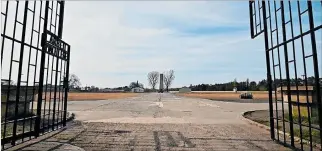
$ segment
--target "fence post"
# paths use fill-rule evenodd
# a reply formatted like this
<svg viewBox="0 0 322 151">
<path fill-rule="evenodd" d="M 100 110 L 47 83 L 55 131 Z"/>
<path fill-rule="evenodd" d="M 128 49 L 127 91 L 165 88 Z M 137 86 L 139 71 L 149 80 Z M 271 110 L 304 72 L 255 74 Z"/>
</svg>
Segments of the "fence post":
<svg viewBox="0 0 322 151">
<path fill-rule="evenodd" d="M 319 120 L 319 125 L 320 129 L 322 128 L 322 113 L 321 108 L 322 110 L 321 99 L 321 88 L 319 75 L 318 60 L 315 35 L 314 31 L 310 33 L 312 48 L 313 62 L 314 70 L 315 84 L 317 99 L 317 105 Z M 310 29 L 311 31 L 314 27 L 314 20 L 313 16 L 312 3 L 311 1 L 307 1 L 308 7 L 308 13 Z M 320 142 L 322 148 L 322 134 L 321 130 L 320 131 Z M 312 102 L 313 104 L 313 101 Z"/>
<path fill-rule="evenodd" d="M 294 146 L 294 137 L 293 120 L 292 107 L 292 103 L 290 91 L 290 79 L 288 57 L 287 43 L 286 43 L 284 44 L 283 45 L 284 51 L 285 67 L 286 73 L 287 91 L 288 108 L 289 116 L 289 121 L 291 140 L 291 146 L 295 147 Z M 284 6 L 284 2 L 282 1 L 280 1 L 281 12 L 282 30 L 283 42 L 286 42 L 287 39 L 286 34 L 285 19 Z"/>
<path fill-rule="evenodd" d="M 45 52 L 47 48 L 46 49 L 47 34 L 46 29 L 47 31 L 48 15 L 49 1 L 46 1 L 45 8 L 44 24 L 41 42 L 42 49 L 41 54 L 41 58 L 39 76 L 39 86 L 38 93 L 37 110 L 37 117 L 35 123 L 35 135 L 37 138 L 40 134 L 41 112 L 42 104 L 43 86 L 44 77 L 45 59 L 46 54 Z"/>
<path fill-rule="evenodd" d="M 67 102 L 68 98 L 69 84 L 69 73 L 70 57 L 70 45 L 66 45 L 68 46 L 67 59 L 66 74 L 66 76 L 64 82 L 65 91 L 64 104 L 64 113 L 63 122 L 63 126 L 66 126 L 66 122 L 67 110 Z"/>
<path fill-rule="evenodd" d="M 265 1 L 262 1 L 263 20 L 264 30 L 265 49 L 266 57 L 267 76 L 267 81 L 269 96 L 269 111 L 270 123 L 270 127 L 271 139 L 275 139 L 274 123 L 273 114 L 273 109 L 272 92 L 271 75 L 269 51 L 267 50 L 269 49 L 268 34 L 267 22 L 266 5 Z"/>
<path fill-rule="evenodd" d="M 23 24 L 22 31 L 22 36 L 20 52 L 19 63 L 18 75 L 17 86 L 16 96 L 15 105 L 14 121 L 13 130 L 13 138 L 11 144 L 14 145 L 15 145 L 16 138 L 17 132 L 17 118 L 19 107 L 20 96 L 21 82 L 22 69 L 23 63 L 24 48 L 25 37 L 26 29 L 26 25 L 28 10 L 28 1 L 25 1 L 24 12 Z M 8 95 L 7 97 L 9 97 Z"/>
</svg>

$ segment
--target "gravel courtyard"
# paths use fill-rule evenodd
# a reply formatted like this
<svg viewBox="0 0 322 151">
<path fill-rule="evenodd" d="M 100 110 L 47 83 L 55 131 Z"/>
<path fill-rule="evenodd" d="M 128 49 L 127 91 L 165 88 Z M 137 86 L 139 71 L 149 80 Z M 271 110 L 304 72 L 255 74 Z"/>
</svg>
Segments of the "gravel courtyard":
<svg viewBox="0 0 322 151">
<path fill-rule="evenodd" d="M 125 99 L 121 99 L 96 101 L 75 101 L 69 102 L 68 110 L 76 115 L 75 121 L 70 122 L 67 129 L 58 133 L 39 142 L 25 146 L 21 150 L 158 150 L 244 150 L 289 150 L 280 145 L 270 140 L 269 132 L 255 126 L 251 125 L 244 120 L 241 114 L 245 111 L 267 109 L 268 104 L 264 102 L 254 103 L 214 101 L 196 98 L 188 98 L 166 93 L 162 94 L 154 93 L 149 93 Z"/>
</svg>

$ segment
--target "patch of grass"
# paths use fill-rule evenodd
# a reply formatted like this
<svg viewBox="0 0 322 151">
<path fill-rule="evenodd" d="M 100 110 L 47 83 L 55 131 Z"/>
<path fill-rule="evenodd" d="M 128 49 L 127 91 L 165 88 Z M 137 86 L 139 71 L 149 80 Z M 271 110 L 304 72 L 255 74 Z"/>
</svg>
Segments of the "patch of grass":
<svg viewBox="0 0 322 151">
<path fill-rule="evenodd" d="M 25 123 L 25 124 L 23 127 L 23 122 L 21 121 L 22 122 L 17 122 L 17 129 L 16 131 L 17 135 L 23 133 L 23 131 L 25 132 L 29 132 L 30 130 L 30 120 L 26 120 Z M 1 132 L 1 139 L 4 138 L 11 137 L 13 134 L 13 123 L 7 123 L 5 135 L 4 134 L 4 128 L 2 125 Z M 32 131 L 34 127 L 34 126 L 34 122 L 31 128 Z M 22 128 L 24 127 L 24 129 Z"/>
<path fill-rule="evenodd" d="M 301 115 L 300 119 L 302 124 L 306 124 L 307 125 L 309 124 L 309 120 L 308 116 L 303 116 Z M 317 125 L 319 124 L 319 120 L 317 116 L 311 116 L 310 118 L 311 124 L 315 124 Z M 299 123 L 299 115 L 295 114 L 293 114 L 293 120 L 294 122 Z M 289 120 L 289 114 L 287 113 L 284 114 L 285 119 Z"/>
<path fill-rule="evenodd" d="M 263 124 L 263 125 L 270 126 L 270 122 L 267 120 L 257 120 L 259 119 L 253 121 L 257 122 Z M 282 125 L 279 124 L 278 127 L 278 129 L 282 129 Z M 277 126 L 275 123 L 275 128 L 277 128 Z"/>
<path fill-rule="evenodd" d="M 177 144 L 173 142 L 169 142 L 168 145 L 170 147 L 177 147 Z"/>
<path fill-rule="evenodd" d="M 319 131 L 315 129 L 311 129 L 312 141 L 316 143 L 320 143 L 320 133 Z M 310 140 L 310 136 L 309 129 L 307 128 L 302 128 L 302 134 L 302 138 L 306 140 Z M 298 128 L 294 128 L 294 135 L 298 137 L 300 137 L 301 136 L 300 133 L 300 129 Z"/>
<path fill-rule="evenodd" d="M 317 130 L 312 128 L 311 131 L 312 138 L 312 142 L 319 143 L 320 143 L 320 132 Z M 310 133 L 309 128 L 303 126 L 302 129 L 302 138 L 308 141 L 310 141 Z M 270 126 L 270 122 L 267 120 L 257 119 L 253 121 L 263 124 L 267 126 Z M 294 127 L 294 136 L 298 137 L 300 138 L 301 136 L 300 129 L 296 127 Z M 308 123 L 308 118 L 306 117 L 302 117 L 302 124 L 307 123 Z M 298 121 L 298 116 L 293 116 L 294 123 Z M 313 117 L 312 120 L 311 118 L 312 123 L 317 123 L 317 119 Z M 278 128 L 280 131 L 283 127 L 282 124 L 279 124 Z M 286 119 L 289 119 L 288 113 L 286 113 L 285 116 Z M 286 129 L 286 132 L 289 133 L 289 129 Z M 275 128 L 277 128 L 276 124 L 275 123 Z M 286 123 L 288 123 L 287 121 Z"/>
</svg>

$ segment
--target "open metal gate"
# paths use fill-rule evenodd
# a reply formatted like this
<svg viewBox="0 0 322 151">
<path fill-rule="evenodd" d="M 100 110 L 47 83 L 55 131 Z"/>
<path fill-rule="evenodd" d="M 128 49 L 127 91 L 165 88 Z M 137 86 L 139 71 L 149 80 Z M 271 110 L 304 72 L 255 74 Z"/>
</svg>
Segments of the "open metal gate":
<svg viewBox="0 0 322 151">
<path fill-rule="evenodd" d="M 256 0 L 249 2 L 250 16 L 251 37 L 255 38 L 263 33 L 264 35 L 267 71 L 267 77 L 269 93 L 269 110 L 271 134 L 271 138 L 287 146 L 303 150 L 314 150 L 315 147 L 321 148 L 322 136 L 321 130 L 322 122 L 322 112 L 321 108 L 322 89 L 321 91 L 322 80 L 319 75 L 322 74 L 322 42 L 322 1 L 313 1 L 309 0 L 297 1 L 266 1 Z"/>
<path fill-rule="evenodd" d="M 1 91 L 1 141 L 3 149 L 10 147 L 43 134 L 60 128 L 66 125 L 67 109 L 68 80 L 69 72 L 70 46 L 62 40 L 64 9 L 64 1 L 1 1 L 2 10 L 1 13 Z"/>
</svg>

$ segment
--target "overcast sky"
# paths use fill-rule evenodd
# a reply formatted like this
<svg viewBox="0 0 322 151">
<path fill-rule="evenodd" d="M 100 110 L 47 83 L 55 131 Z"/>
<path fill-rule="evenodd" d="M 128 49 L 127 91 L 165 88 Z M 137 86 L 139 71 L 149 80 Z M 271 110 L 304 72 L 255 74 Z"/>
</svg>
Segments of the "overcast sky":
<svg viewBox="0 0 322 151">
<path fill-rule="evenodd" d="M 248 79 L 258 81 L 266 78 L 266 65 L 263 35 L 254 39 L 250 39 L 248 1 L 119 1 L 66 1 L 64 23 L 63 40 L 71 44 L 71 56 L 70 73 L 76 74 L 80 78 L 82 86 L 93 85 L 100 87 L 115 87 L 128 85 L 136 80 L 148 87 L 147 74 L 151 71 L 163 72 L 173 68 L 176 77 L 172 87 L 188 86 L 192 84 L 208 83 L 208 84 L 228 82 L 234 80 L 240 81 Z M 5 51 L 4 63 L 2 71 L 2 79 L 8 79 L 9 73 L 10 51 Z M 322 18 L 321 3 L 313 6 L 316 24 L 321 26 Z M 322 30 L 316 32 L 318 52 L 321 64 L 322 36 Z M 12 35 L 15 12 L 8 14 L 12 24 L 7 26 L 7 35 Z M 313 75 L 312 60 L 307 63 L 309 76 Z M 303 62 L 298 62 L 298 75 L 303 75 Z M 299 33 L 298 20 L 294 19 L 295 36 Z M 306 42 L 305 50 L 306 55 L 310 55 L 311 44 Z M 19 59 L 19 47 L 16 46 L 13 59 Z M 15 80 L 17 75 L 17 64 L 13 71 L 12 79 Z M 23 67 L 23 81 L 27 76 L 27 68 Z M 303 20 L 303 28 L 308 30 L 308 22 Z M 11 50 L 11 44 L 4 45 L 5 50 Z M 8 9 L 13 10 L 16 6 L 13 2 Z M 300 40 L 297 40 L 296 48 L 301 48 Z M 301 55 L 296 55 L 297 61 L 302 61 Z M 18 20 L 22 22 L 22 12 L 18 16 Z M 287 27 L 287 37 L 290 35 L 289 27 Z M 290 65 L 290 71 L 295 69 Z M 23 9 L 23 2 L 19 8 Z M 309 35 L 303 39 L 310 39 Z M 302 16 L 307 18 L 307 13 Z M 289 56 L 293 56 L 291 50 Z M 2 26 L 5 24 L 1 19 Z"/>
<path fill-rule="evenodd" d="M 175 78 L 172 87 L 179 87 L 205 83 L 209 84 L 229 82 L 237 78 L 237 81 L 244 81 L 248 78 L 253 81 L 258 81 L 266 78 L 266 65 L 263 34 L 251 40 L 249 24 L 249 1 L 66 1 L 64 23 L 63 40 L 71 45 L 71 56 L 70 73 L 75 74 L 80 78 L 82 86 L 115 87 L 128 85 L 134 81 L 138 81 L 148 87 L 147 74 L 152 71 L 164 72 L 171 69 L 175 71 Z M 16 81 L 18 74 L 18 63 L 13 63 L 10 74 L 10 59 L 20 60 L 20 45 L 16 42 L 13 49 L 11 41 L 5 40 L 1 79 L 8 79 L 11 74 L 11 80 Z M 29 86 L 33 84 L 34 71 L 40 71 L 40 65 L 36 69 L 28 67 L 28 60 L 31 60 L 30 64 L 39 64 L 40 52 L 36 56 L 36 49 L 25 50 L 23 56 L 22 81 L 28 81 Z M 299 76 L 304 74 L 301 39 L 297 39 L 294 43 L 296 56 L 293 56 L 293 46 L 291 42 L 287 44 L 289 61 L 296 59 L 297 75 Z M 22 25 L 17 25 L 15 35 L 13 29 L 15 22 L 15 10 L 17 2 L 10 1 L 6 31 L 6 35 L 10 37 L 14 34 L 16 39 L 21 40 L 22 36 Z M 31 29 L 42 32 L 36 20 L 33 28 L 32 13 L 28 11 L 26 27 L 26 43 L 38 48 L 40 39 Z M 313 1 L 313 14 L 316 28 L 322 24 L 322 3 L 318 1 Z M 300 35 L 300 30 L 297 6 L 295 1 L 292 5 L 294 35 Z M 316 32 L 316 41 L 321 73 L 322 76 L 322 28 Z M 311 38 L 309 34 L 303 37 L 304 43 L 304 52 L 307 57 L 312 54 Z M 309 29 L 307 11 L 301 15 L 303 33 Z M 306 59 L 307 72 L 308 76 L 314 76 L 312 57 Z M 280 48 L 282 78 L 286 79 L 283 47 Z M 35 10 L 37 17 L 40 12 L 40 2 L 34 3 L 30 0 L 29 9 Z M 25 3 L 19 3 L 17 20 L 23 22 L 23 11 Z M 290 24 L 286 24 L 286 39 L 292 39 Z M 278 21 L 278 31 L 273 34 L 279 33 L 279 42 L 283 41 L 281 23 Z M 290 78 L 295 78 L 293 63 L 289 63 L 290 67 Z M 306 11 L 307 1 L 301 1 L 301 12 Z M 47 83 L 54 83 L 56 78 L 49 75 L 46 79 Z M 46 71 L 52 71 L 51 64 L 46 64 Z M 274 60 L 278 60 L 278 52 L 274 50 Z M 1 16 L 1 30 L 4 25 L 4 20 Z M 286 3 L 285 14 L 290 14 Z M 278 37 L 273 36 L 274 46 Z M 285 15 L 285 21 L 289 21 L 289 15 Z M 279 69 L 275 67 L 276 75 L 279 75 Z M 36 72 L 36 83 L 40 72 Z M 275 28 L 274 22 L 268 29 Z M 1 11 L 5 11 L 5 4 Z M 274 13 L 271 20 L 275 20 Z M 280 7 L 278 2 L 276 8 Z M 30 38 L 33 34 L 34 40 Z M 276 19 L 281 20 L 280 16 Z"/>
<path fill-rule="evenodd" d="M 191 84 L 225 82 L 231 81 L 235 78 L 242 80 L 249 78 L 253 80 L 259 80 L 265 78 L 266 74 L 265 56 L 263 39 L 260 37 L 253 40 L 250 38 L 248 2 L 232 2 L 196 1 L 192 2 L 176 1 L 172 2 L 162 1 L 123 1 L 119 2 L 113 1 L 66 1 L 63 39 L 72 45 L 70 72 L 76 74 L 81 80 L 82 85 L 94 85 L 100 87 L 112 87 L 128 85 L 130 82 L 138 80 L 148 87 L 147 74 L 151 71 L 157 71 L 162 72 L 173 69 L 176 77 L 173 83 L 173 87 L 187 86 Z"/>
</svg>

